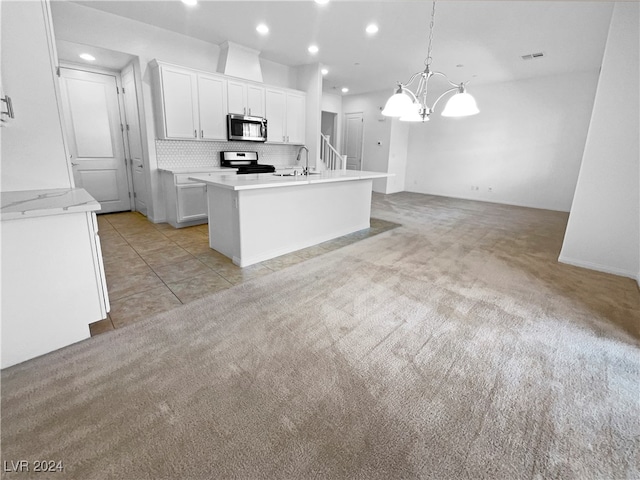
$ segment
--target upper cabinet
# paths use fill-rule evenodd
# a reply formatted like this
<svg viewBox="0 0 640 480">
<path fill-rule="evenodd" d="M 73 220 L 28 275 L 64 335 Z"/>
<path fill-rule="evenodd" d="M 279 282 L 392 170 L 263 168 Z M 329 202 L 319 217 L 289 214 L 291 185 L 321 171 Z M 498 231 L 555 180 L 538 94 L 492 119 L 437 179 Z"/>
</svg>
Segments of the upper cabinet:
<svg viewBox="0 0 640 480">
<path fill-rule="evenodd" d="M 222 77 L 202 74 L 198 74 L 198 87 L 200 130 L 200 138 L 206 140 L 226 140 L 226 113 L 227 109 L 225 100 L 226 96 L 226 81 Z"/>
<path fill-rule="evenodd" d="M 268 133 L 267 142 L 274 143 L 305 144 L 305 116 L 306 112 L 305 103 L 305 93 L 273 88 L 267 88 L 265 96 L 266 98 L 266 116 L 268 124 Z"/>
<path fill-rule="evenodd" d="M 261 86 L 237 80 L 227 79 L 228 113 L 264 117 L 265 111 L 265 88 Z"/>
<path fill-rule="evenodd" d="M 213 140 L 226 140 L 226 83 L 224 77 L 208 74 L 204 74 L 180 67 L 152 62 L 152 75 L 154 83 L 154 97 L 156 105 L 156 124 L 158 138 L 165 139 Z"/>
<path fill-rule="evenodd" d="M 268 143 L 286 143 L 302 145 L 305 141 L 306 95 L 300 91 L 262 85 L 218 74 L 211 74 L 160 62 L 154 60 L 151 64 L 157 138 L 164 139 L 201 140 L 218 141 L 227 139 L 226 117 L 228 113 L 247 115 L 267 118 Z"/>
</svg>

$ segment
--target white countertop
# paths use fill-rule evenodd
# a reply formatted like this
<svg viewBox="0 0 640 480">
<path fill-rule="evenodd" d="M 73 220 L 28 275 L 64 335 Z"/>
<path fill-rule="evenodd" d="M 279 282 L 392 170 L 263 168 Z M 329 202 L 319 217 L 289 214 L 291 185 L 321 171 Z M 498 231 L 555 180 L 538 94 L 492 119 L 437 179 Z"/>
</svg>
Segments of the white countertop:
<svg viewBox="0 0 640 480">
<path fill-rule="evenodd" d="M 81 188 L 67 189 L 55 189 L 1 192 L 1 221 L 44 216 L 100 210 L 101 206 L 87 191 Z"/>
<path fill-rule="evenodd" d="M 174 174 L 197 173 L 221 172 L 224 173 L 234 172 L 237 170 L 233 168 L 223 167 L 218 166 L 216 167 L 186 167 L 164 168 L 157 169 L 161 172 L 166 172 Z"/>
<path fill-rule="evenodd" d="M 250 174 L 239 175 L 235 174 L 213 173 L 202 175 L 196 175 L 189 177 L 189 179 L 224 188 L 235 190 L 243 190 L 295 186 L 346 181 L 353 181 L 380 178 L 384 178 L 394 176 L 394 174 L 366 171 L 356 171 L 352 170 L 340 171 L 325 171 L 320 173 L 307 176 L 302 175 L 294 176 L 279 176 L 272 173 Z"/>
</svg>

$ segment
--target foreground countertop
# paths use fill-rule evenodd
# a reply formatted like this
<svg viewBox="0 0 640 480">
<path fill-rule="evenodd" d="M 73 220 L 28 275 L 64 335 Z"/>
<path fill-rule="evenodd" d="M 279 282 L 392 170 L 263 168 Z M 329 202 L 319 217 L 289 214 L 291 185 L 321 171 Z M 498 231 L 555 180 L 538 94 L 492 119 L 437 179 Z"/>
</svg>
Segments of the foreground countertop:
<svg viewBox="0 0 640 480">
<path fill-rule="evenodd" d="M 394 175 L 386 173 L 366 171 L 356 171 L 352 170 L 342 171 L 337 171 L 327 171 L 307 176 L 302 175 L 292 176 L 279 176 L 272 173 L 248 174 L 242 175 L 213 172 L 208 174 L 191 176 L 189 179 L 224 188 L 235 190 L 244 190 L 296 186 L 335 182 L 365 180 L 390 177 Z"/>
<path fill-rule="evenodd" d="M 0 192 L 2 221 L 36 217 L 100 210 L 101 206 L 87 191 L 81 188 L 65 189 L 57 189 L 35 190 Z"/>
</svg>

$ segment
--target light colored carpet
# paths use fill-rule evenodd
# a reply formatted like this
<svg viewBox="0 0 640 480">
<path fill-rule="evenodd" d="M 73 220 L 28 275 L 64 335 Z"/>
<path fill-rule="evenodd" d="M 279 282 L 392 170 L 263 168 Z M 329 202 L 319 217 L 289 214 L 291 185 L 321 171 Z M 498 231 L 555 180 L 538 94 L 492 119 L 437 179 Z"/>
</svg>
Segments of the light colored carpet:
<svg viewBox="0 0 640 480">
<path fill-rule="evenodd" d="M 404 226 L 121 329 L 2 371 L 2 461 L 63 460 L 65 471 L 59 474 L 3 474 L 3 478 L 144 479 L 313 479 L 634 479 L 639 478 L 640 295 L 634 281 L 556 263 L 567 214 L 402 193 L 375 197 L 373 214 Z"/>
</svg>

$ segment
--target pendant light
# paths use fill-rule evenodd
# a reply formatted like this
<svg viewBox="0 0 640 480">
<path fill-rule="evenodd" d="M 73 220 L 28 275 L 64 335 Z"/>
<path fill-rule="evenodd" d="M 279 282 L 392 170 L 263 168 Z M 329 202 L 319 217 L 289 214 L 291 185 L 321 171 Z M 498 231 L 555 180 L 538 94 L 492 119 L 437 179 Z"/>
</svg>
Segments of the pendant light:
<svg viewBox="0 0 640 480">
<path fill-rule="evenodd" d="M 431 66 L 432 59 L 431 55 L 435 14 L 435 0 L 434 0 L 432 8 L 427 57 L 424 62 L 425 69 L 414 74 L 407 83 L 398 83 L 395 93 L 390 97 L 381 113 L 386 116 L 397 117 L 402 121 L 420 122 L 426 122 L 440 100 L 452 92 L 456 92 L 448 101 L 441 116 L 452 117 L 461 117 L 480 113 L 474 98 L 466 92 L 466 83 L 452 83 L 444 73 L 432 71 Z M 452 87 L 438 97 L 430 108 L 427 103 L 428 81 L 435 75 L 444 77 Z M 415 92 L 411 91 L 408 87 L 417 79 L 419 79 Z"/>
</svg>

